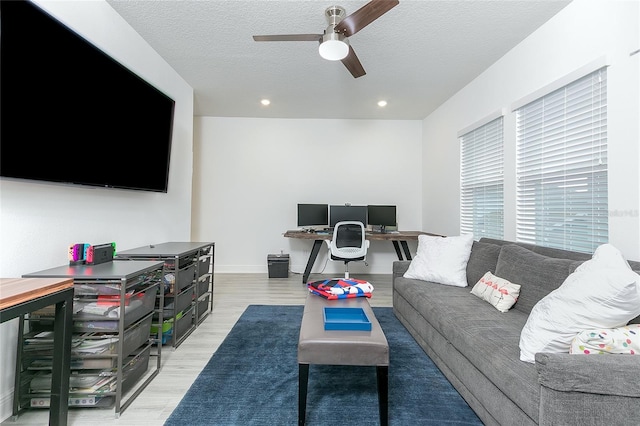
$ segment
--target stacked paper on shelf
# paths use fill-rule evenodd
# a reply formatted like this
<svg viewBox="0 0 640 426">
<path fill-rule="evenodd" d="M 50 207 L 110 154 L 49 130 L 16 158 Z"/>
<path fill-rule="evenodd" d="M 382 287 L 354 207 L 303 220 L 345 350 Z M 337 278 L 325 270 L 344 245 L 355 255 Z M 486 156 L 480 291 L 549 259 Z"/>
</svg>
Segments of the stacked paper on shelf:
<svg viewBox="0 0 640 426">
<path fill-rule="evenodd" d="M 97 375 L 73 374 L 70 376 L 69 387 L 70 392 L 76 392 L 97 393 L 110 392 L 115 389 L 116 381 L 116 376 L 112 375 L 103 376 Z M 30 383 L 30 392 L 35 393 L 47 393 L 51 392 L 51 385 L 52 375 L 49 373 L 35 375 Z"/>
<path fill-rule="evenodd" d="M 119 339 L 116 337 L 110 337 L 112 338 L 88 339 L 84 339 L 76 346 L 72 350 L 73 353 L 78 355 L 99 354 L 107 352 L 112 352 L 115 348 Z"/>
<path fill-rule="evenodd" d="M 116 358 L 78 358 L 72 357 L 70 361 L 70 369 L 110 369 L 116 366 Z M 48 369 L 52 368 L 52 357 L 45 357 L 41 358 L 37 358 L 32 361 L 29 367 L 31 369 Z"/>
<path fill-rule="evenodd" d="M 110 312 L 117 308 L 116 306 L 110 305 L 100 305 L 96 302 L 92 302 L 87 304 L 82 307 L 82 312 L 87 314 L 109 316 Z"/>
</svg>

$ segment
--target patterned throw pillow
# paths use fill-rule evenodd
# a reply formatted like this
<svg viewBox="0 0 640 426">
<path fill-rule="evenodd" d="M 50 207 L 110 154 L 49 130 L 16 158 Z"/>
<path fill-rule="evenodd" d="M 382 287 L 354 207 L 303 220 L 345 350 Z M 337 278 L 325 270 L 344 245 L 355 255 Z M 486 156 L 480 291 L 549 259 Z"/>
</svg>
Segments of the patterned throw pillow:
<svg viewBox="0 0 640 426">
<path fill-rule="evenodd" d="M 475 285 L 470 292 L 480 298 L 488 302 L 501 312 L 507 312 L 516 302 L 520 292 L 521 285 L 514 284 L 505 279 L 495 276 L 491 272 L 487 272 Z"/>
<path fill-rule="evenodd" d="M 629 354 L 633 355 L 640 354 L 640 324 L 630 324 L 626 326 L 610 329 L 600 329 L 586 330 L 579 333 L 573 340 L 570 347 L 570 354 Z"/>
</svg>

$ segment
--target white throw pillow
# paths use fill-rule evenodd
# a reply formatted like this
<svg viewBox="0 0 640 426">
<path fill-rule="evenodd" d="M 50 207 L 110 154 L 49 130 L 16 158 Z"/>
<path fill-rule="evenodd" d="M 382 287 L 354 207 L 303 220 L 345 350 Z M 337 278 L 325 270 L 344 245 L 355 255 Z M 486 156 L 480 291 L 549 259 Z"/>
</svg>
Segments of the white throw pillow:
<svg viewBox="0 0 640 426">
<path fill-rule="evenodd" d="M 460 236 L 448 237 L 441 237 L 425 235 L 419 235 L 417 253 L 403 277 L 435 282 L 442 284 L 463 287 L 467 286 L 466 268 L 473 242 L 473 234 L 465 234 Z"/>
<path fill-rule="evenodd" d="M 623 326 L 640 314 L 640 276 L 633 272 L 620 252 L 610 244 L 603 244 L 596 250 L 591 260 L 584 262 L 571 274 L 559 288 L 551 292 L 534 306 L 521 333 L 520 342 L 520 360 L 535 363 L 535 354 L 539 352 L 568 353 L 571 342 L 577 334 L 584 330 L 596 328 L 615 328 Z"/>
<path fill-rule="evenodd" d="M 521 286 L 513 283 L 507 280 L 493 275 L 489 270 L 475 285 L 470 292 L 480 298 L 488 302 L 501 312 L 506 312 L 516 303 L 520 290 Z"/>
</svg>

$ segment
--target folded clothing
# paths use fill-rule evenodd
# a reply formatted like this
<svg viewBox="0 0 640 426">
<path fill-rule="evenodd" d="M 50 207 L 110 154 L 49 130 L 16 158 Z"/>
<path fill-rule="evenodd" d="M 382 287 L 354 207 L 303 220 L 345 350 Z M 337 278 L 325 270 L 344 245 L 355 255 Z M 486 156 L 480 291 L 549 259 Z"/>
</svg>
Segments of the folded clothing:
<svg viewBox="0 0 640 426">
<path fill-rule="evenodd" d="M 330 300 L 360 297 L 370 297 L 374 287 L 367 281 L 355 279 L 336 278 L 332 279 L 328 279 L 306 283 L 310 292 Z"/>
<path fill-rule="evenodd" d="M 629 324 L 626 326 L 609 329 L 595 329 L 582 331 L 573 339 L 570 349 L 570 353 L 575 354 L 629 354 L 633 355 L 640 354 L 640 324 Z"/>
</svg>

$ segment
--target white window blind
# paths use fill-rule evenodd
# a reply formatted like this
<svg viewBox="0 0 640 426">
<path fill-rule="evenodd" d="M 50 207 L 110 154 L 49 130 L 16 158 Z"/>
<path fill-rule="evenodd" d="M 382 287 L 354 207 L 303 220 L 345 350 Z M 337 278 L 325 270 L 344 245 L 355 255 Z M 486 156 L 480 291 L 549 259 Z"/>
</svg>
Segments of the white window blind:
<svg viewBox="0 0 640 426">
<path fill-rule="evenodd" d="M 476 240 L 485 237 L 502 239 L 504 231 L 503 209 L 504 205 L 503 174 L 503 117 L 499 117 L 460 136 L 461 148 L 461 233 L 473 233 Z"/>
<path fill-rule="evenodd" d="M 599 245 L 608 241 L 607 131 L 606 68 L 602 68 L 538 99 L 516 110 L 517 130 L 517 240 L 545 246 L 590 253 Z"/>
</svg>

